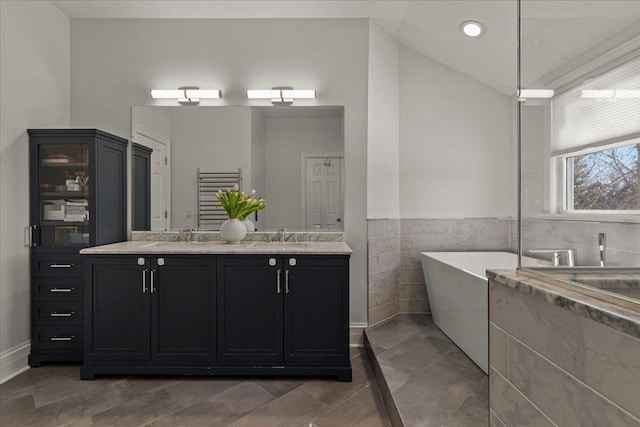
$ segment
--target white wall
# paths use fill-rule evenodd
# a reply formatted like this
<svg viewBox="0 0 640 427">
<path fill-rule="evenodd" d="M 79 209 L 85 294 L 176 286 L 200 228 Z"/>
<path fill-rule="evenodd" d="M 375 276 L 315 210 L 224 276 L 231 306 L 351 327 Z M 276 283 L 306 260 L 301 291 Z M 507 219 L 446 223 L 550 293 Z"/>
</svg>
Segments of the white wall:
<svg viewBox="0 0 640 427">
<path fill-rule="evenodd" d="M 515 215 L 514 185 L 516 178 L 512 155 L 515 145 L 512 132 L 514 107 L 512 99 L 415 51 L 402 47 L 400 53 L 400 211 L 402 218 L 506 217 Z"/>
<path fill-rule="evenodd" d="M 322 105 L 345 106 L 345 239 L 354 250 L 351 260 L 351 322 L 364 323 L 367 318 L 366 199 L 367 102 L 368 24 L 367 19 L 243 20 L 196 20 L 76 19 L 71 22 L 71 126 L 100 128 L 117 135 L 128 136 L 131 128 L 130 105 L 176 105 L 169 102 L 151 100 L 149 90 L 156 88 L 175 88 L 186 85 L 223 89 L 224 99 L 209 101 L 209 105 L 270 105 L 269 101 L 247 101 L 244 91 L 248 88 L 267 88 L 284 85 L 300 88 L 317 88 L 319 97 L 314 100 L 296 101 L 295 105 Z"/>
<path fill-rule="evenodd" d="M 265 126 L 265 118 L 260 112 L 253 110 L 251 112 L 251 167 L 252 181 L 250 186 L 245 186 L 246 192 L 255 189 L 258 195 L 265 197 L 266 177 Z M 254 222 L 256 229 L 261 230 L 266 228 L 267 220 L 267 212 L 264 210 L 260 210 L 257 221 L 254 214 L 250 215 L 249 219 Z"/>
<path fill-rule="evenodd" d="M 171 228 L 182 229 L 187 227 L 186 212 L 190 211 L 193 218 L 197 215 L 197 168 L 204 172 L 235 172 L 239 166 L 242 170 L 244 192 L 251 184 L 251 113 L 249 107 L 202 107 L 196 108 L 175 107 L 171 109 L 171 213 Z"/>
<path fill-rule="evenodd" d="M 276 229 L 287 227 L 291 228 L 292 224 L 298 224 L 298 228 L 302 227 L 303 214 L 301 200 L 302 195 L 301 166 L 301 153 L 342 153 L 344 149 L 342 133 L 342 117 L 307 117 L 281 118 L 267 117 L 265 121 L 266 163 L 266 183 L 265 196 L 269 205 L 265 210 L 268 216 L 267 228 Z"/>
<path fill-rule="evenodd" d="M 368 108 L 367 190 L 367 218 L 399 218 L 400 214 L 399 149 L 400 145 L 399 122 L 399 56 L 400 48 L 398 42 L 371 20 L 369 25 Z"/>
<path fill-rule="evenodd" d="M 528 105 L 524 104 L 522 109 L 521 118 L 521 154 L 523 161 L 521 166 L 522 194 L 521 208 L 523 217 L 532 216 L 537 216 L 544 213 L 549 213 L 549 154 L 550 150 L 548 141 L 549 129 L 546 125 L 549 109 L 543 105 Z"/>
<path fill-rule="evenodd" d="M 29 249 L 24 246 L 23 228 L 29 224 L 28 186 L 28 141 L 26 128 L 69 127 L 69 94 L 70 20 L 48 1 L 1 1 L 0 6 L 0 90 L 2 94 L 0 108 L 0 204 L 2 208 L 0 215 L 1 232 L 0 239 L 0 382 L 25 368 L 30 336 L 30 310 Z"/>
</svg>

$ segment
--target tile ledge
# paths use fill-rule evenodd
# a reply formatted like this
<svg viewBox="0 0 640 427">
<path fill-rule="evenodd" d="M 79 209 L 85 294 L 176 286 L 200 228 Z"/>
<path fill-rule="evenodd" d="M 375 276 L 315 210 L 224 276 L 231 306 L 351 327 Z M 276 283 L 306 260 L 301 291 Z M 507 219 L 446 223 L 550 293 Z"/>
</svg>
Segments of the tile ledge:
<svg viewBox="0 0 640 427">
<path fill-rule="evenodd" d="M 524 293 L 543 300 L 558 307 L 566 309 L 585 318 L 598 322 L 634 337 L 640 339 L 640 303 L 637 308 L 633 307 L 627 307 L 616 301 L 611 301 L 614 297 L 607 298 L 607 295 L 596 295 L 601 293 L 595 290 L 590 291 L 567 283 L 563 283 L 544 276 L 539 276 L 534 273 L 511 270 L 487 270 L 487 276 L 490 281 Z"/>
</svg>

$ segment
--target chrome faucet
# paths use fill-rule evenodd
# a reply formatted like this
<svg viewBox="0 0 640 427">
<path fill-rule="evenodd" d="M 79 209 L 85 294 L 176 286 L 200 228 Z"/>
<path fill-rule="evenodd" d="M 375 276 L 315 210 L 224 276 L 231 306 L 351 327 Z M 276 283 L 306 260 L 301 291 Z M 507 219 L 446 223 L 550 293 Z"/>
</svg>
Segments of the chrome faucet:
<svg viewBox="0 0 640 427">
<path fill-rule="evenodd" d="M 567 266 L 571 267 L 575 267 L 575 258 L 573 249 L 531 249 L 529 252 L 533 254 L 540 253 L 542 254 L 547 253 L 553 254 L 553 264 L 551 264 L 555 267 L 560 266 L 560 257 L 563 253 L 567 255 Z"/>
<path fill-rule="evenodd" d="M 603 267 L 605 266 L 606 256 L 606 233 L 598 233 L 598 240 L 600 259 L 600 266 Z"/>
<path fill-rule="evenodd" d="M 286 239 L 286 228 L 281 228 L 283 229 L 278 229 L 277 232 L 280 233 L 280 241 L 283 245 L 285 243 Z"/>
<path fill-rule="evenodd" d="M 193 232 L 198 231 L 197 228 L 187 228 L 181 231 L 185 234 L 185 241 L 188 242 L 192 242 L 193 240 Z"/>
</svg>

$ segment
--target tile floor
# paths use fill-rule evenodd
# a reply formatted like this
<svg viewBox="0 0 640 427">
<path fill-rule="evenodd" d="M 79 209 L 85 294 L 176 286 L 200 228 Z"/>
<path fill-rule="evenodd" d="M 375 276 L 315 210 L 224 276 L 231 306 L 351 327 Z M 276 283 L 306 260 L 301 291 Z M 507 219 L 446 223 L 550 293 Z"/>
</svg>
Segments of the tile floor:
<svg viewBox="0 0 640 427">
<path fill-rule="evenodd" d="M 126 377 L 97 377 L 95 381 L 80 381 L 78 365 L 48 365 L 30 370 L 0 385 L 0 423 L 2 427 L 23 426 L 190 426 L 257 426 L 328 427 L 353 426 L 368 427 L 389 426 L 389 421 L 367 357 L 363 349 L 352 349 L 353 383 L 341 383 L 331 378 L 261 378 L 161 377 L 132 376 Z"/>
<path fill-rule="evenodd" d="M 365 342 L 369 347 L 369 353 L 375 356 L 373 363 L 380 388 L 393 426 L 422 427 L 432 426 L 445 427 L 480 427 L 489 425 L 489 378 L 445 335 L 435 326 L 430 315 L 400 315 L 389 321 L 365 330 Z"/>
</svg>

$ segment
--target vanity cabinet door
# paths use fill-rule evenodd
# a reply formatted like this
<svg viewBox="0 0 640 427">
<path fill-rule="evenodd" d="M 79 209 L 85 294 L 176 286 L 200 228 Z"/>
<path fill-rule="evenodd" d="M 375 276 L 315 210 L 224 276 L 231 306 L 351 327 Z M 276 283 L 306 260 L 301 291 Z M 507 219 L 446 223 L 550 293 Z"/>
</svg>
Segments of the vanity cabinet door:
<svg viewBox="0 0 640 427">
<path fill-rule="evenodd" d="M 218 362 L 275 362 L 282 361 L 282 307 L 283 277 L 282 264 L 280 258 L 265 256 L 236 256 L 229 257 L 220 257 L 217 264 L 218 312 Z"/>
<path fill-rule="evenodd" d="M 349 316 L 348 257 L 336 256 L 288 256 L 284 259 L 285 279 L 284 312 L 284 362 L 349 363 L 349 339 L 348 332 Z"/>
<path fill-rule="evenodd" d="M 204 361 L 215 360 L 216 314 L 215 299 L 215 257 L 189 256 L 187 257 L 165 257 L 152 259 L 151 273 L 153 276 L 150 289 L 152 302 L 152 361 Z"/>
<path fill-rule="evenodd" d="M 103 361 L 133 361 L 150 360 L 150 307 L 148 271 L 149 267 L 149 259 L 136 257 L 108 257 L 100 256 L 89 260 L 86 272 L 86 303 L 85 310 L 89 333 L 86 341 L 85 356 L 88 360 Z M 140 259 L 142 265 L 137 264 Z"/>
</svg>

